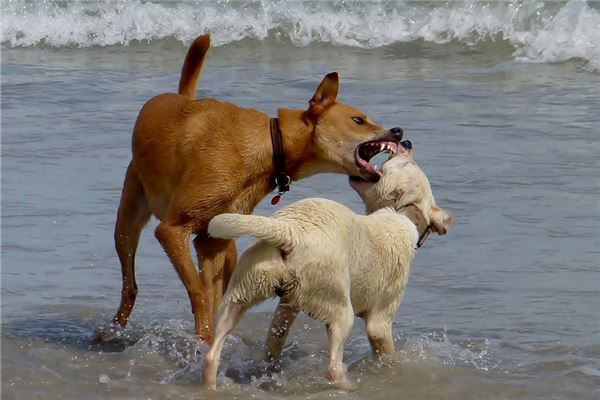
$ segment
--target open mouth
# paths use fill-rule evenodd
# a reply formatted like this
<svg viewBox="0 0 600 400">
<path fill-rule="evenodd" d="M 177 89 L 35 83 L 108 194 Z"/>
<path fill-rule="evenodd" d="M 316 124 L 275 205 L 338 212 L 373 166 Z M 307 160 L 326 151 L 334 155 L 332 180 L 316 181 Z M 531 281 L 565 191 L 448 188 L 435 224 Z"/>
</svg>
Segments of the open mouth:
<svg viewBox="0 0 600 400">
<path fill-rule="evenodd" d="M 360 168 L 362 177 L 351 177 L 355 179 L 362 179 L 374 182 L 378 181 L 381 176 L 381 166 L 370 162 L 373 157 L 383 152 L 387 153 L 387 159 L 391 158 L 397 151 L 398 147 L 398 140 L 393 140 L 387 139 L 366 142 L 359 145 L 355 151 L 355 158 L 357 166 Z"/>
</svg>

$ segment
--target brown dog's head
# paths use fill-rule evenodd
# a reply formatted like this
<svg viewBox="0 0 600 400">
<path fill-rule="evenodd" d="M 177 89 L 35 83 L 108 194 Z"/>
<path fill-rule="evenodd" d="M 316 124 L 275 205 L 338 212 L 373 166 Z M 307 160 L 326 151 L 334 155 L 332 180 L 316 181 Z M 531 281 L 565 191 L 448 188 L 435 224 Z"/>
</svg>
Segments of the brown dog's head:
<svg viewBox="0 0 600 400">
<path fill-rule="evenodd" d="M 314 125 L 313 150 L 319 161 L 327 164 L 332 172 L 339 172 L 354 176 L 358 176 L 370 182 L 376 182 L 381 177 L 381 170 L 368 162 L 374 155 L 383 151 L 395 153 L 399 142 L 402 138 L 403 132 L 401 128 L 385 129 L 377 125 L 363 112 L 351 106 L 336 102 L 339 84 L 338 74 L 334 72 L 325 76 L 309 103 L 309 108 L 305 115 Z"/>
<path fill-rule="evenodd" d="M 425 232 L 430 225 L 432 231 L 442 235 L 446 234 L 452 221 L 452 214 L 436 206 L 429 181 L 424 173 L 412 159 L 412 143 L 407 140 L 400 143 L 394 156 L 383 164 L 381 179 L 376 183 L 369 182 L 355 177 L 350 177 L 350 184 L 358 193 L 365 204 L 367 213 L 371 213 L 381 208 L 390 207 L 404 214 L 415 223 L 419 232 Z"/>
</svg>

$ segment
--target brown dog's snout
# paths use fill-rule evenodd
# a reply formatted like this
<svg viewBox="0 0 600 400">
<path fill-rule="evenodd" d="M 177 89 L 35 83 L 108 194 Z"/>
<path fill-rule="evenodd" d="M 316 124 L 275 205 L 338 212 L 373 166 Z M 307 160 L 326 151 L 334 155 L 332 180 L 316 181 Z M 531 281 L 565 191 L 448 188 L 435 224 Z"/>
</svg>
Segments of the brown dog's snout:
<svg viewBox="0 0 600 400">
<path fill-rule="evenodd" d="M 410 140 L 406 140 L 399 143 L 407 150 L 411 150 L 413 147 L 412 142 Z"/>
<path fill-rule="evenodd" d="M 399 127 L 395 127 L 390 129 L 390 133 L 399 140 L 401 140 L 403 136 L 403 129 Z"/>
</svg>

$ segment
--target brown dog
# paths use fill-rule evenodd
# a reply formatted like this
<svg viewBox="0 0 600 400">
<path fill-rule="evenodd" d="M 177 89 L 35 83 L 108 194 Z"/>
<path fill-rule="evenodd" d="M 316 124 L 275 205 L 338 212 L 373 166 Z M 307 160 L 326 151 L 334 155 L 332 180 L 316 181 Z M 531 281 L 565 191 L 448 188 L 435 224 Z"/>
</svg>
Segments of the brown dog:
<svg viewBox="0 0 600 400">
<path fill-rule="evenodd" d="M 166 93 L 150 99 L 141 109 L 133 131 L 132 149 L 133 157 L 127 170 L 115 228 L 115 243 L 122 270 L 123 285 L 120 305 L 113 319 L 114 324 L 121 327 L 126 325 L 134 304 L 137 292 L 134 269 L 134 259 L 141 230 L 152 214 L 161 221 L 154 233 L 174 266 L 188 293 L 195 316 L 195 330 L 200 337 L 208 342 L 212 340 L 213 315 L 236 264 L 235 241 L 210 238 L 206 233 L 208 222 L 216 215 L 228 212 L 250 214 L 258 202 L 275 188 L 275 173 L 269 116 L 259 111 L 212 99 L 195 100 L 196 85 L 210 41 L 209 35 L 197 37 L 189 48 L 181 73 L 178 94 Z M 309 103 L 309 110 L 278 109 L 278 122 L 283 140 L 286 172 L 294 181 L 323 171 L 359 176 L 371 181 L 376 181 L 381 173 L 367 161 L 389 142 L 398 143 L 402 136 L 400 127 L 387 130 L 376 125 L 360 110 L 337 102 L 338 73 L 330 73 L 323 79 Z M 190 235 L 195 235 L 193 242 L 201 269 L 200 274 L 194 264 L 189 245 Z"/>
</svg>

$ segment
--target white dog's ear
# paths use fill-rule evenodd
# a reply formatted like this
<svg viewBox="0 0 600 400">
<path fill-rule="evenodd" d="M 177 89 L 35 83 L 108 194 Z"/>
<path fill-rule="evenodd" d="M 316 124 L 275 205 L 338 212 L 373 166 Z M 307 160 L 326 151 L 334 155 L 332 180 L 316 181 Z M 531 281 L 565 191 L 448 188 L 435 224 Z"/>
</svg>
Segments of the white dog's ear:
<svg viewBox="0 0 600 400">
<path fill-rule="evenodd" d="M 452 214 L 434 205 L 431 210 L 430 217 L 430 224 L 434 232 L 438 233 L 440 235 L 445 235 L 447 232 L 452 222 L 453 218 Z"/>
<path fill-rule="evenodd" d="M 334 103 L 335 103 L 337 97 L 339 85 L 339 80 L 337 72 L 334 72 L 327 74 L 319 85 L 315 93 L 309 103 L 309 111 L 313 116 L 317 116 Z"/>
</svg>

